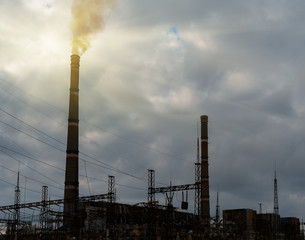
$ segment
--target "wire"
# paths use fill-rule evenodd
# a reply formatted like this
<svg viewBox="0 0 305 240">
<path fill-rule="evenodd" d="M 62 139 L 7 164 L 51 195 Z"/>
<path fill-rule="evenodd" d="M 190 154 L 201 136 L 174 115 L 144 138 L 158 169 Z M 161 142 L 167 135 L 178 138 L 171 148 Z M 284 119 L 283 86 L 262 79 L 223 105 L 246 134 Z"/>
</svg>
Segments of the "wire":
<svg viewBox="0 0 305 240">
<path fill-rule="evenodd" d="M 0 151 L 8 156 L 14 160 L 21 163 L 23 165 L 30 169 L 36 173 L 40 175 L 45 178 L 46 178 L 51 181 L 61 186 L 62 186 L 62 184 L 57 182 L 52 178 L 50 178 L 38 171 L 24 163 L 21 162 L 14 157 L 10 154 L 0 149 Z"/>
<path fill-rule="evenodd" d="M 13 126 L 0 120 L 0 124 L 1 123 L 17 131 L 22 133 L 27 136 L 32 138 L 40 142 L 52 147 L 53 148 L 58 150 L 62 152 L 66 152 L 64 150 L 60 149 L 53 145 L 48 143 L 33 136 Z"/>
<path fill-rule="evenodd" d="M 12 186 L 15 186 L 15 184 L 9 182 L 1 178 L 0 177 L 0 181 L 1 181 Z M 35 193 L 39 193 L 40 195 L 41 192 L 31 189 L 27 189 L 27 190 Z M 25 189 L 23 187 L 20 188 Z"/>
<path fill-rule="evenodd" d="M 39 133 L 52 139 L 59 143 L 64 144 L 64 143 L 49 135 L 32 126 L 24 121 L 9 113 L 1 108 L 0 107 L 0 111 L 8 115 L 18 121 L 31 128 Z"/>
<path fill-rule="evenodd" d="M 22 176 L 26 178 L 27 179 L 29 179 L 36 182 L 40 183 L 44 185 L 45 185 L 47 184 L 43 182 L 32 178 L 30 177 L 28 177 L 22 174 L 19 175 Z M 0 164 L 0 168 L 1 167 L 7 170 L 16 174 L 20 171 L 17 172 L 10 169 Z M 51 185 L 49 183 L 49 186 L 62 190 L 63 190 L 63 188 L 55 187 L 57 186 Z"/>
<path fill-rule="evenodd" d="M 17 154 L 29 159 L 33 160 L 37 162 L 41 163 L 54 168 L 61 171 L 61 172 L 64 171 L 62 168 L 60 168 L 48 163 L 46 163 L 33 157 L 28 156 L 15 150 L 9 148 L 2 145 L 0 145 L 0 148 L 2 148 Z"/>
<path fill-rule="evenodd" d="M 96 158 L 91 157 L 87 154 L 80 152 L 82 154 L 87 157 L 96 161 L 104 165 L 104 166 L 87 161 L 89 160 L 82 159 L 90 164 L 92 164 L 100 167 L 109 169 L 109 170 L 129 176 L 141 181 L 147 182 L 147 180 L 143 180 L 143 179 L 136 176 L 125 171 L 115 168 L 108 164 L 96 159 Z M 36 128 L 15 116 L 0 108 L 0 112 L 1 111 L 6 114 L 24 124 L 39 133 L 59 143 L 64 144 L 64 143 Z M 7 123 L 0 121 L 4 124 L 38 141 L 52 147 L 53 148 L 59 151 L 64 152 L 64 150 L 60 149 L 57 147 L 40 139 L 33 136 L 15 127 L 10 125 Z M 24 155 L 19 153 L 19 154 L 36 161 L 38 161 L 43 164 L 54 167 L 58 169 L 60 169 L 50 164 L 45 163 L 35 158 Z M 136 144 L 136 142 L 131 140 L 127 138 L 122 137 L 116 134 L 110 133 L 115 136 L 120 137 L 125 140 L 128 141 L 132 142 Z M 91 125 L 99 129 L 103 130 L 107 132 L 106 130 L 97 127 L 92 124 Z M 113 153 L 114 154 L 118 154 L 108 149 L 104 147 L 107 150 Z M 55 108 L 57 108 L 52 105 L 47 103 L 47 104 Z M 144 168 L 144 167 L 138 164 L 136 165 L 138 165 Z M 10 149 L 8 150 L 12 151 L 14 150 Z M 35 96 L 30 95 L 34 98 Z M 166 184 L 161 183 L 161 184 L 166 185 Z M 21 90 L 17 88 L 18 90 L 23 91 Z M 5 146 L 0 146 L 0 147 L 4 147 Z M 150 150 L 154 150 L 156 149 L 152 149 Z M 158 152 L 162 153 L 161 151 Z M 124 158 L 127 160 L 129 159 Z M 88 175 L 87 172 L 86 175 Z"/>
<path fill-rule="evenodd" d="M 106 130 L 103 128 L 97 126 L 93 124 L 86 121 L 84 121 L 88 124 L 94 127 L 114 136 L 122 139 L 128 142 L 132 143 L 148 150 L 157 152 L 164 155 L 168 156 L 175 159 L 185 161 L 185 159 L 180 158 L 169 153 L 164 152 L 159 150 L 155 148 L 150 147 L 143 144 L 137 142 L 129 138 L 121 136 L 108 130 Z"/>
<path fill-rule="evenodd" d="M 145 169 L 146 169 L 145 167 L 135 162 L 125 158 L 119 155 L 115 152 L 106 147 L 99 144 L 100 143 L 94 142 L 96 143 L 100 146 L 102 147 L 113 154 L 128 161 L 133 162 L 134 164 L 139 166 Z M 22 100 L 23 103 L 27 103 L 27 105 L 31 106 L 33 108 L 39 112 L 45 115 L 47 115 L 46 114 L 42 112 L 38 109 L 32 105 L 28 103 L 25 100 L 18 97 L 14 95 L 14 97 L 15 97 Z M 19 88 L 15 87 L 13 84 L 9 83 L 6 81 L 2 79 L 0 79 L 9 85 L 15 88 L 20 91 L 24 92 L 24 93 L 28 94 L 28 93 Z M 43 102 L 49 105 L 50 106 L 52 106 L 57 109 L 62 111 L 62 110 L 56 107 L 51 104 L 49 104 L 41 99 L 39 98 L 37 98 L 38 100 Z M 35 98 L 36 97 L 30 94 L 29 94 L 30 96 Z M 80 136 L 87 139 L 89 139 L 88 138 L 84 136 Z M 85 123 L 89 124 L 91 123 L 89 123 L 85 121 Z M 64 125 L 60 123 L 60 125 L 61 125 L 63 126 Z M 63 142 L 60 143 L 64 144 Z"/>
<path fill-rule="evenodd" d="M 15 86 L 15 84 L 13 84 L 7 81 L 2 78 L 0 80 L 4 82 L 14 88 L 21 92 L 25 93 L 27 95 L 31 96 L 33 98 L 37 99 L 47 105 L 55 109 L 64 113 L 67 113 L 64 110 L 57 107 L 52 104 L 51 104 L 44 100 L 27 92 L 22 89 Z M 23 100 L 22 100 L 22 102 L 27 102 Z M 19 97 L 13 96 L 17 98 Z"/>
<path fill-rule="evenodd" d="M 85 176 L 87 180 L 88 189 L 89 193 L 90 196 L 91 194 L 91 192 L 89 182 L 87 171 L 86 165 L 86 161 L 84 161 L 85 174 L 87 174 Z"/>
<path fill-rule="evenodd" d="M 90 156 L 89 155 L 82 152 L 78 152 L 81 154 L 87 157 L 105 165 L 106 166 L 96 165 L 102 167 L 103 167 L 107 166 L 109 170 L 116 171 L 116 172 L 124 174 L 137 179 L 141 181 L 147 182 L 147 181 L 135 176 L 135 175 L 128 173 L 127 172 L 113 167 L 108 164 Z M 17 120 L 21 122 L 27 126 L 48 137 L 62 144 L 64 144 L 64 143 L 52 137 L 40 130 L 34 127 L 20 119 L 9 113 L 1 108 L 0 107 L 0 111 L 1 111 Z M 41 140 L 14 127 L 9 124 L 8 124 L 1 121 L 0 122 L 16 130 L 21 132 L 26 135 L 33 138 L 34 139 L 49 146 L 50 146 L 59 151 L 63 152 L 65 151 L 56 147 L 51 144 L 47 143 L 46 142 Z M 52 166 L 52 165 L 45 163 L 46 164 Z M 82 159 L 85 161 L 87 160 Z M 44 163 L 41 161 L 40 161 L 40 162 Z"/>
<path fill-rule="evenodd" d="M 103 164 L 104 166 L 94 163 L 87 161 L 87 163 L 89 163 L 93 165 L 102 167 L 104 168 L 105 166 L 109 168 L 107 169 L 114 171 L 118 173 L 121 173 L 134 178 L 141 181 L 147 182 L 147 180 L 145 180 L 134 175 L 126 172 L 119 169 L 115 168 L 108 164 L 99 160 L 84 153 L 81 152 L 79 153 L 91 159 Z"/>
<path fill-rule="evenodd" d="M 112 132 L 101 127 L 99 127 L 89 122 L 84 119 L 81 119 L 83 122 L 94 127 L 95 128 L 112 135 L 116 137 L 139 146 L 148 150 L 157 152 L 164 155 L 168 156 L 175 159 L 185 161 L 184 159 L 178 157 L 166 152 L 161 151 L 155 148 L 153 148 L 138 142 L 131 139 Z M 28 93 L 12 84 L 11 84 L 6 81 L 2 79 L 0 79 L 18 90 L 23 92 L 29 95 L 34 98 L 35 98 L 44 103 L 62 112 L 66 113 L 65 111 L 51 104 L 46 101 L 39 98 L 33 95 Z M 137 165 L 142 167 L 143 168 L 148 169 L 143 166 L 137 163 L 134 163 Z M 32 105 L 28 104 L 29 105 L 33 107 Z M 40 112 L 42 111 L 37 110 Z"/>
<path fill-rule="evenodd" d="M 64 150 L 60 149 L 53 145 L 39 139 L 21 130 L 16 128 L 17 127 L 11 126 L 11 125 L 0 120 L 1 123 L 4 124 L 9 127 L 26 135 L 27 136 L 32 138 L 40 142 L 52 147 L 53 148 L 61 152 L 65 152 Z M 81 154 L 101 163 L 105 165 L 105 166 L 96 165 L 102 167 L 103 167 L 107 166 L 109 170 L 116 171 L 121 173 L 125 173 L 124 172 L 118 169 L 114 168 L 109 165 L 98 160 L 84 153 L 80 152 Z M 84 161 L 87 161 L 83 159 L 81 159 Z M 48 136 L 50 135 L 44 134 Z M 29 124 L 26 125 L 30 126 Z M 63 145 L 64 143 L 61 142 Z M 59 142 L 61 141 L 57 141 Z M 92 162 L 91 164 L 93 164 Z M 127 174 L 126 172 L 125 174 Z"/>
</svg>

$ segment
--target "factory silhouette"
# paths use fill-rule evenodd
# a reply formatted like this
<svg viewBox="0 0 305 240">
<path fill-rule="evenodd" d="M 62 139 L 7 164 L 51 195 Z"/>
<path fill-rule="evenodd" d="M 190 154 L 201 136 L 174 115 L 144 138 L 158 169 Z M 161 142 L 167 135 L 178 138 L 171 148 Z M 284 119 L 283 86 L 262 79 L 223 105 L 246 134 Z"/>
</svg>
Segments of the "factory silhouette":
<svg viewBox="0 0 305 240">
<path fill-rule="evenodd" d="M 280 218 L 276 170 L 274 178 L 274 213 L 262 213 L 261 203 L 259 213 L 251 209 L 237 209 L 223 210 L 222 219 L 220 215 L 219 197 L 217 192 L 217 200 L 215 217 L 211 217 L 210 208 L 209 177 L 208 142 L 208 116 L 204 115 L 200 116 L 200 136 L 197 140 L 197 160 L 195 164 L 194 182 L 181 185 L 171 185 L 164 187 L 156 187 L 156 181 L 155 170 L 149 169 L 147 175 L 147 201 L 133 205 L 116 202 L 115 176 L 108 176 L 108 193 L 79 197 L 79 78 L 80 56 L 73 54 L 71 58 L 71 69 L 67 139 L 64 199 L 52 199 L 48 198 L 48 186 L 42 186 L 42 201 L 20 204 L 19 172 L 15 189 L 14 204 L 7 206 L 0 206 L 0 211 L 4 213 L 8 212 L 12 213 L 10 219 L 2 219 L 1 223 L 5 225 L 5 230 L 2 234 L 0 239 L 133 239 L 147 239 L 151 240 L 172 239 L 235 239 L 259 239 L 266 240 L 274 239 L 293 240 L 304 239 L 303 230 L 303 225 L 297 217 Z M 176 192 L 184 193 L 191 190 L 194 192 L 193 213 L 183 211 L 189 209 L 189 204 L 186 193 L 179 207 L 173 205 L 173 197 Z M 24 221 L 20 217 L 20 209 L 40 209 L 39 220 Z M 167 204 L 161 206 L 156 199 L 156 194 L 162 194 L 166 196 Z M 59 211 L 50 210 L 52 205 L 63 206 L 63 210 Z"/>
</svg>

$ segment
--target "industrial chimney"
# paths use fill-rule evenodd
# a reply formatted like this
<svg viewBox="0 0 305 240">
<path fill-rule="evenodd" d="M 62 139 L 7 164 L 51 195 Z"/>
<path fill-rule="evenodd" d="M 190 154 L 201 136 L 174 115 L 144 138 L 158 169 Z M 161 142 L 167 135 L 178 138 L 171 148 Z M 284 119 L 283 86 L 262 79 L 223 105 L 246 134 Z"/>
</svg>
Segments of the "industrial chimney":
<svg viewBox="0 0 305 240">
<path fill-rule="evenodd" d="M 200 211 L 200 217 L 204 224 L 208 224 L 210 219 L 210 211 L 209 190 L 209 174 L 208 153 L 208 116 L 204 115 L 202 116 L 201 117 L 201 195 L 200 206 L 201 204 Z"/>
<path fill-rule="evenodd" d="M 78 207 L 79 185 L 78 176 L 79 172 L 78 165 L 78 155 L 79 135 L 78 131 L 79 119 L 79 67 L 80 57 L 77 55 L 71 55 L 71 67 L 69 107 L 68 128 L 67 139 L 66 162 L 65 182 L 64 199 L 64 228 L 72 233 L 77 229 L 78 225 Z"/>
</svg>

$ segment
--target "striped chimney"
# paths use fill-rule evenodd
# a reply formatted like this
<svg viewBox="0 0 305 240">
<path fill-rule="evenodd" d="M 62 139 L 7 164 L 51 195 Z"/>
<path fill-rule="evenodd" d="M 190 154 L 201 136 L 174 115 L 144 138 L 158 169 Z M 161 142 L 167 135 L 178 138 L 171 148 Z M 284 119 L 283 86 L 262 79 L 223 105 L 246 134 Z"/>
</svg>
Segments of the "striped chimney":
<svg viewBox="0 0 305 240">
<path fill-rule="evenodd" d="M 210 217 L 210 210 L 209 189 L 209 173 L 208 152 L 208 116 L 204 115 L 202 116 L 201 117 L 201 195 L 200 206 L 201 204 L 200 211 L 200 216 L 201 220 L 205 223 L 209 223 Z"/>
<path fill-rule="evenodd" d="M 80 57 L 77 55 L 71 55 L 70 89 L 69 106 L 68 128 L 67 139 L 66 162 L 65 180 L 64 199 L 64 228 L 68 230 L 69 228 L 72 232 L 76 227 L 77 223 L 78 200 L 79 192 L 79 183 L 78 179 L 79 171 L 79 163 L 78 156 L 79 152 L 78 148 L 79 144 L 79 82 L 79 67 Z"/>
</svg>

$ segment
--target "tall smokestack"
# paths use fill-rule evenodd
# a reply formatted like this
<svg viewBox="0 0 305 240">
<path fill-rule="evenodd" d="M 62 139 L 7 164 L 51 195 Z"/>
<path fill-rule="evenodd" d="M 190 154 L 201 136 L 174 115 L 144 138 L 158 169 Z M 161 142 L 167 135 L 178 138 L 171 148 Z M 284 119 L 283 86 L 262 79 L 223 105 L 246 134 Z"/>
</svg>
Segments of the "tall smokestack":
<svg viewBox="0 0 305 240">
<path fill-rule="evenodd" d="M 78 134 L 79 124 L 79 67 L 80 57 L 77 55 L 71 55 L 71 67 L 70 88 L 69 107 L 68 128 L 67 139 L 66 162 L 65 182 L 64 199 L 64 228 L 69 231 L 73 232 L 77 227 L 78 219 L 77 215 L 78 207 L 79 185 L 78 177 L 79 171 L 78 167 L 79 163 L 78 158 L 79 132 Z"/>
<path fill-rule="evenodd" d="M 208 224 L 210 219 L 210 211 L 209 190 L 209 173 L 208 152 L 208 116 L 204 115 L 202 116 L 201 117 L 201 198 L 200 202 L 201 207 L 200 208 L 200 217 L 202 221 L 206 224 Z"/>
</svg>

